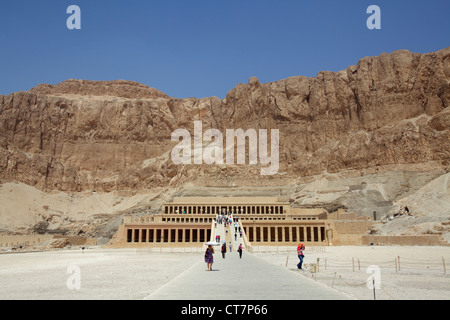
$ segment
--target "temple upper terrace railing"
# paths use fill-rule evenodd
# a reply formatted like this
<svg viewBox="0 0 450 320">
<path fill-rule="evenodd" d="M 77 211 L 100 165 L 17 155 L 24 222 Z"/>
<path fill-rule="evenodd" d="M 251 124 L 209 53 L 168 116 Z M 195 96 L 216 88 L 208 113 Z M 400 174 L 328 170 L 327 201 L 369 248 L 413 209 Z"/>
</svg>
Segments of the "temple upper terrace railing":
<svg viewBox="0 0 450 320">
<path fill-rule="evenodd" d="M 174 198 L 173 202 L 164 204 L 163 214 L 167 215 L 174 214 L 233 214 L 241 218 L 252 215 L 285 215 L 286 217 L 299 218 L 302 216 L 307 220 L 316 219 L 326 219 L 326 211 L 321 208 L 304 209 L 300 208 L 291 208 L 289 201 L 281 201 L 276 197 L 189 197 L 185 198 Z M 260 220 L 256 216 L 252 219 Z"/>
</svg>

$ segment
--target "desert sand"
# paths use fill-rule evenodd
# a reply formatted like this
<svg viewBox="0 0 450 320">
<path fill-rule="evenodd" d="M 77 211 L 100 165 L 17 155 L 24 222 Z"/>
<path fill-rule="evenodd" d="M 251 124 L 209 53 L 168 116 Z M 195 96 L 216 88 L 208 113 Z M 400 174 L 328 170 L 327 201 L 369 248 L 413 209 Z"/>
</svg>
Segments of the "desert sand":
<svg viewBox="0 0 450 320">
<path fill-rule="evenodd" d="M 0 285 L 2 289 L 0 293 L 0 299 L 7 300 L 105 300 L 138 300 L 142 299 L 198 261 L 200 255 L 189 253 L 153 254 L 141 253 L 135 249 L 111 249 L 92 248 L 84 250 L 62 250 L 42 252 L 0 254 Z M 74 277 L 74 267 L 78 267 L 80 272 L 80 289 L 69 289 L 67 282 L 75 286 Z"/>
<path fill-rule="evenodd" d="M 358 300 L 374 300 L 374 291 L 366 285 L 373 282 L 371 276 L 377 267 L 380 272 L 380 288 L 375 290 L 375 300 L 450 300 L 450 278 L 448 261 L 450 261 L 450 247 L 437 246 L 342 246 L 340 247 L 332 247 L 310 248 L 306 250 L 303 271 L 297 270 L 296 265 L 299 261 L 296 255 L 295 249 L 283 247 L 278 249 L 278 252 L 268 251 L 255 253 L 258 256 L 271 263 L 286 267 L 293 271 L 348 294 Z M 445 261 L 446 269 L 444 274 L 443 260 Z"/>
<path fill-rule="evenodd" d="M 0 299 L 7 300 L 23 299 L 28 300 L 85 300 L 89 299 L 106 300 L 138 300 L 143 299 L 202 259 L 202 253 L 149 253 L 145 250 L 127 249 L 104 249 L 100 247 L 95 247 L 84 250 L 77 249 L 27 253 L 0 254 Z M 303 277 L 310 277 L 321 283 L 351 295 L 354 299 L 370 300 L 374 298 L 373 291 L 365 286 L 370 275 L 366 269 L 371 265 L 380 266 L 381 288 L 375 290 L 377 300 L 450 300 L 450 278 L 448 269 L 444 275 L 443 258 L 447 265 L 450 260 L 450 247 L 335 247 L 307 248 L 303 272 L 296 269 L 297 259 L 295 249 L 286 247 L 272 248 L 261 248 L 255 255 L 282 268 L 287 268 Z M 75 273 L 70 272 L 74 266 L 80 269 L 80 289 L 69 289 L 67 284 Z M 320 258 L 318 272 L 310 272 L 313 263 L 317 263 Z M 395 261 L 400 256 L 400 267 L 395 268 Z"/>
</svg>

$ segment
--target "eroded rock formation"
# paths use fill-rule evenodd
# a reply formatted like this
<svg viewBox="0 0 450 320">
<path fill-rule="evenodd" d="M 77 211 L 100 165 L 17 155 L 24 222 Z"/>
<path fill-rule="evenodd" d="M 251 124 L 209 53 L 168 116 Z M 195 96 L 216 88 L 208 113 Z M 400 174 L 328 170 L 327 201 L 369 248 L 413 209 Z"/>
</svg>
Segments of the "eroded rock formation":
<svg viewBox="0 0 450 320">
<path fill-rule="evenodd" d="M 450 47 L 434 53 L 418 54 L 403 50 L 361 59 L 358 64 L 339 72 L 320 72 L 315 78 L 295 77 L 271 83 L 262 84 L 255 78 L 251 78 L 248 84 L 239 84 L 221 100 L 216 97 L 200 99 L 174 99 L 157 90 L 135 82 L 125 81 L 100 82 L 81 80 L 69 80 L 57 85 L 40 85 L 27 92 L 19 92 L 6 96 L 0 96 L 0 178 L 2 182 L 17 181 L 45 190 L 79 191 L 88 190 L 105 191 L 121 190 L 133 192 L 152 187 L 211 181 L 216 185 L 228 185 L 230 181 L 252 185 L 276 184 L 280 181 L 327 172 L 332 173 L 353 169 L 361 169 L 394 164 L 412 164 L 436 161 L 447 167 L 450 156 Z M 204 128 L 280 129 L 280 174 L 273 177 L 261 177 L 258 170 L 252 166 L 175 166 L 168 155 L 175 144 L 170 141 L 171 133 L 178 128 L 185 128 L 192 132 L 194 120 L 202 120 Z"/>
</svg>

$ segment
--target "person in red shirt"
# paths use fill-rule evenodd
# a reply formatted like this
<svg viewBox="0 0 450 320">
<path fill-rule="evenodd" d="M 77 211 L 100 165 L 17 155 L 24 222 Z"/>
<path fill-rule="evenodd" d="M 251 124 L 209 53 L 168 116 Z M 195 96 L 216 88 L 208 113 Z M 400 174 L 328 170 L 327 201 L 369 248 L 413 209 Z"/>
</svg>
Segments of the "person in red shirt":
<svg viewBox="0 0 450 320">
<path fill-rule="evenodd" d="M 240 259 L 241 257 L 242 259 L 242 244 L 240 244 L 238 250 Z"/>
<path fill-rule="evenodd" d="M 305 247 L 302 243 L 300 243 L 297 248 L 297 253 L 300 261 L 297 265 L 298 270 L 299 269 L 302 269 L 303 260 L 304 256 L 303 249 L 304 251 Z"/>
</svg>

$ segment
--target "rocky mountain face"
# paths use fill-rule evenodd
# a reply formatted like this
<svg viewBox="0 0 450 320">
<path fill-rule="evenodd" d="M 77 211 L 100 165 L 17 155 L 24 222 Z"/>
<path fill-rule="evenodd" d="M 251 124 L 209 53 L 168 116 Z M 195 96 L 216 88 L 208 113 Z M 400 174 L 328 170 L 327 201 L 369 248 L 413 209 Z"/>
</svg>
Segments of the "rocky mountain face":
<svg viewBox="0 0 450 320">
<path fill-rule="evenodd" d="M 293 205 L 306 206 L 304 185 L 316 176 L 343 174 L 368 170 L 373 174 L 398 166 L 422 166 L 419 171 L 434 170 L 424 184 L 447 172 L 450 162 L 450 51 L 450 47 L 437 52 L 418 54 L 404 50 L 361 59 L 357 64 L 339 72 L 321 72 L 314 78 L 296 77 L 265 84 L 251 77 L 248 84 L 238 84 L 221 101 L 218 97 L 176 99 L 139 83 L 127 81 L 100 82 L 81 80 L 69 80 L 56 85 L 40 85 L 27 92 L 19 92 L 0 97 L 0 183 L 20 182 L 47 192 L 59 191 L 70 192 L 93 191 L 107 193 L 112 191 L 132 195 L 156 188 L 180 188 L 187 185 L 208 187 L 263 186 L 293 186 L 291 197 Z M 278 129 L 280 133 L 279 144 L 279 170 L 277 175 L 260 176 L 261 164 L 243 165 L 176 165 L 171 161 L 170 152 L 177 143 L 170 140 L 175 129 L 187 129 L 193 137 L 194 121 L 202 121 L 204 131 L 213 127 L 224 132 L 228 129 Z"/>
</svg>

